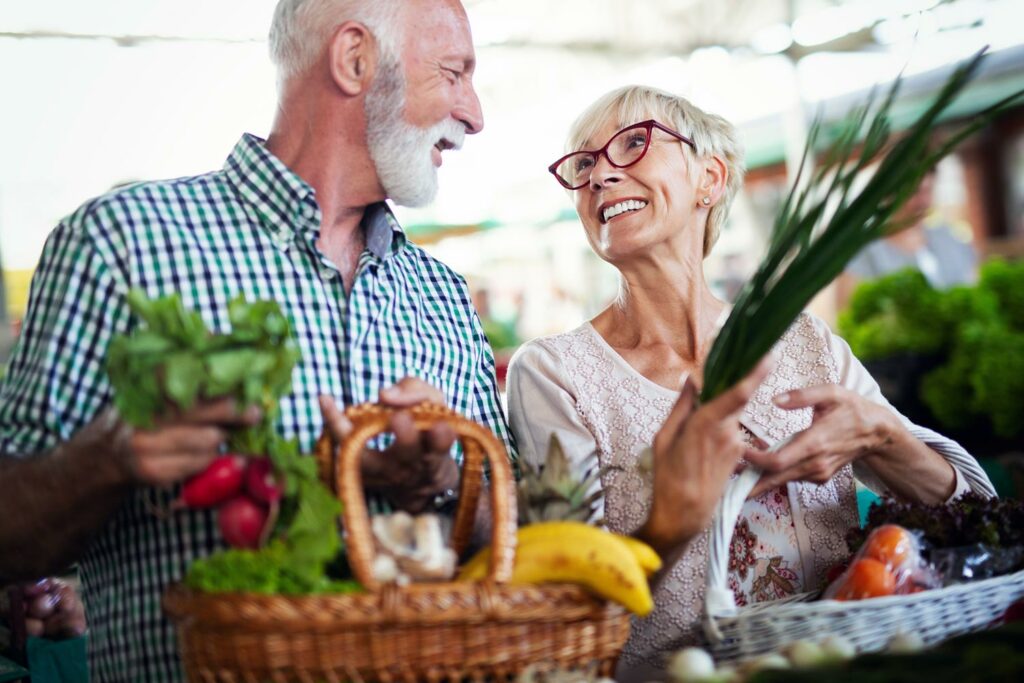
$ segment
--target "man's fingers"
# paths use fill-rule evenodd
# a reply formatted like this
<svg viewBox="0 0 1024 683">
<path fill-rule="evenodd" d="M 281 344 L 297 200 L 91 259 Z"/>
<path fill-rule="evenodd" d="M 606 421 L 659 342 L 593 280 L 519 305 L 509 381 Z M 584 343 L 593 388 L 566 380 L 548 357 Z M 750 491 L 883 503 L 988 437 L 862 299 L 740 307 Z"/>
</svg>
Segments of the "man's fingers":
<svg viewBox="0 0 1024 683">
<path fill-rule="evenodd" d="M 42 637 L 45 632 L 45 625 L 42 619 L 26 618 L 25 623 L 26 635 L 33 637 Z"/>
<path fill-rule="evenodd" d="M 441 422 L 434 425 L 425 433 L 424 440 L 427 452 L 443 454 L 447 455 L 454 443 L 456 438 L 455 432 L 451 425 L 445 422 Z"/>
<path fill-rule="evenodd" d="M 773 397 L 773 402 L 779 407 L 786 410 L 792 410 L 823 405 L 833 403 L 837 400 L 837 386 L 830 384 L 816 386 L 793 390 L 779 394 Z"/>
<path fill-rule="evenodd" d="M 447 405 L 444 396 L 440 390 L 418 378 L 407 376 L 391 387 L 386 387 L 380 390 L 380 402 L 386 405 L 399 408 L 410 407 L 424 402 L 428 402 L 440 405 Z"/>
<path fill-rule="evenodd" d="M 324 419 L 324 425 L 333 442 L 336 444 L 343 442 L 348 437 L 352 430 L 352 424 L 337 406 L 332 396 L 322 395 L 319 398 L 319 403 L 322 415 Z"/>
<path fill-rule="evenodd" d="M 738 413 L 743 410 L 761 383 L 772 370 L 773 362 L 770 357 L 766 356 L 742 379 L 735 385 L 708 403 L 706 407 L 713 420 L 720 420 Z"/>
<path fill-rule="evenodd" d="M 419 434 L 415 427 L 414 421 L 411 415 L 405 411 L 400 411 L 391 416 L 391 429 L 395 437 L 395 440 L 392 446 L 398 456 L 407 455 L 408 452 L 418 450 L 419 444 Z"/>
<path fill-rule="evenodd" d="M 219 427 L 186 425 L 166 427 L 158 431 L 136 431 L 132 437 L 132 446 L 136 453 L 158 453 L 162 456 L 166 453 L 194 454 L 198 455 L 217 454 L 220 447 L 227 439 L 227 432 Z"/>
<path fill-rule="evenodd" d="M 190 410 L 179 415 L 176 421 L 187 424 L 216 424 L 228 426 L 251 426 L 257 424 L 262 415 L 259 408 L 251 405 L 241 412 L 234 398 L 223 398 L 199 403 Z"/>
</svg>

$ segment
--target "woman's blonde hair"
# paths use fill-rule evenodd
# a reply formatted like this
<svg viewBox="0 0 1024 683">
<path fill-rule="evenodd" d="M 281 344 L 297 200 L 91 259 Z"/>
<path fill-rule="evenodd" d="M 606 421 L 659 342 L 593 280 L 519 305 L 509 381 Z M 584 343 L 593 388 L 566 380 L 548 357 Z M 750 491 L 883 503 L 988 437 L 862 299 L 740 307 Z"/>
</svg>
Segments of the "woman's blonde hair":
<svg viewBox="0 0 1024 683">
<path fill-rule="evenodd" d="M 567 152 L 578 151 L 611 121 L 620 128 L 649 119 L 654 119 L 688 137 L 694 142 L 697 158 L 719 157 L 726 166 L 727 180 L 723 194 L 710 210 L 703 240 L 703 253 L 706 257 L 717 240 L 734 198 L 742 183 L 744 172 L 743 151 L 734 126 L 722 117 L 704 112 L 686 99 L 662 90 L 645 86 L 627 86 L 609 92 L 590 105 L 571 126 L 567 144 Z M 693 158 L 686 153 L 687 169 L 694 173 Z"/>
</svg>

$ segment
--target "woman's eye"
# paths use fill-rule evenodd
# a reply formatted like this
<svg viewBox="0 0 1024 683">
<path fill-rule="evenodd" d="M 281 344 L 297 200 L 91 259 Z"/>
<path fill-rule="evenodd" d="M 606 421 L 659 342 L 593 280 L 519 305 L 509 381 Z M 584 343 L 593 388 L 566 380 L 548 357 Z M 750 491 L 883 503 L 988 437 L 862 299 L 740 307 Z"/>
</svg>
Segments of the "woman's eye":
<svg viewBox="0 0 1024 683">
<path fill-rule="evenodd" d="M 643 147 L 646 143 L 646 136 L 642 134 L 635 134 L 630 137 L 627 143 L 628 147 L 634 148 L 637 147 Z"/>
<path fill-rule="evenodd" d="M 575 164 L 575 170 L 577 174 L 578 174 L 588 169 L 593 165 L 593 161 L 589 157 L 585 157 L 577 160 Z"/>
</svg>

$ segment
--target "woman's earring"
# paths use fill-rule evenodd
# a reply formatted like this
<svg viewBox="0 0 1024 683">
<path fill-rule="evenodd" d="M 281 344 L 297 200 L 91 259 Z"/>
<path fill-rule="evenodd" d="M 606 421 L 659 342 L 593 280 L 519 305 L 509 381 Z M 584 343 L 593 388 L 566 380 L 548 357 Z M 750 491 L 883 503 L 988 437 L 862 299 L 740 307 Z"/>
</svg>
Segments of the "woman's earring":
<svg viewBox="0 0 1024 683">
<path fill-rule="evenodd" d="M 703 206 L 707 206 L 710 205 L 711 201 L 710 197 L 706 196 L 702 198 L 701 202 Z"/>
</svg>

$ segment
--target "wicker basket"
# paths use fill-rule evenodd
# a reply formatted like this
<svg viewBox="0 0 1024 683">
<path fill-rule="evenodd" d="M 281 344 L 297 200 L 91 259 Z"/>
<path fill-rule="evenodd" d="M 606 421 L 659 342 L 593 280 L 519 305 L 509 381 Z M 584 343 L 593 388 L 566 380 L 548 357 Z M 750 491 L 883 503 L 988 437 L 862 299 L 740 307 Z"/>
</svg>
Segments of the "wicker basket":
<svg viewBox="0 0 1024 683">
<path fill-rule="evenodd" d="M 376 583 L 371 572 L 374 549 L 360 475 L 360 453 L 368 441 L 388 428 L 391 411 L 376 405 L 362 405 L 345 412 L 355 428 L 334 458 L 328 440 L 322 437 L 316 448 L 321 473 L 330 476 L 343 503 L 349 563 L 367 592 L 355 595 L 283 596 L 196 593 L 180 585 L 170 588 L 164 599 L 165 610 L 177 624 L 184 667 L 190 681 L 196 681 L 489 680 L 510 678 L 531 664 L 564 667 L 595 666 L 603 674 L 610 674 L 629 632 L 629 617 L 620 606 L 598 600 L 574 585 L 506 585 L 514 564 L 516 516 L 510 468 L 503 446 L 489 430 L 438 406 L 420 405 L 412 411 L 417 428 L 424 429 L 441 419 L 451 423 L 465 450 L 458 506 L 451 544 L 460 553 L 470 538 L 482 481 L 484 456 L 490 461 L 493 559 L 488 578 L 480 582 L 423 583 L 401 587 Z"/>
<path fill-rule="evenodd" d="M 761 475 L 755 468 L 749 468 L 731 481 L 720 504 L 711 533 L 706 593 L 704 629 L 716 661 L 735 661 L 778 650 L 796 639 L 819 640 L 830 633 L 845 636 L 861 653 L 882 650 L 896 633 L 917 633 L 927 645 L 964 633 L 984 629 L 1000 619 L 1010 605 L 1024 596 L 1024 571 L 995 578 L 907 595 L 883 597 L 856 601 L 814 600 L 819 594 L 809 593 L 738 608 L 727 584 L 730 539 L 743 503 Z"/>
</svg>

